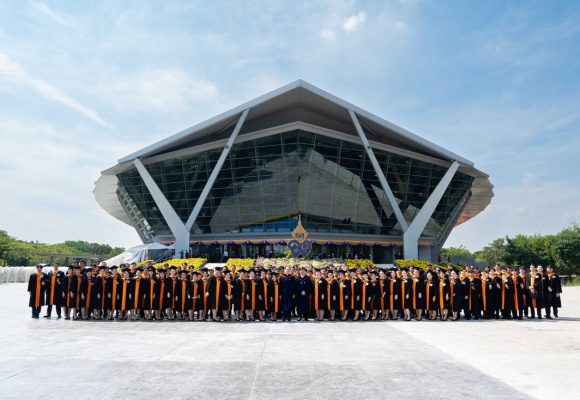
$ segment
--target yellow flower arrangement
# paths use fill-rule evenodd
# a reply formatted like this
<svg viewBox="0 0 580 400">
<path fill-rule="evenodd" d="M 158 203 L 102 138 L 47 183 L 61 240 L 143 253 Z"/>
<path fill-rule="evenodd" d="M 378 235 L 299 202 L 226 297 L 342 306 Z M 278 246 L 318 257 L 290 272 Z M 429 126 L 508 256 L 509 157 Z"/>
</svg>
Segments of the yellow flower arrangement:
<svg viewBox="0 0 580 400">
<path fill-rule="evenodd" d="M 168 260 L 155 264 L 153 260 L 144 260 L 136 265 L 142 267 L 151 262 L 156 269 L 157 269 L 166 265 L 170 267 L 174 266 L 180 268 L 185 262 L 189 267 L 193 266 L 194 270 L 198 270 L 207 263 L 207 259 L 203 258 L 188 258 L 184 259 L 172 259 Z"/>
<path fill-rule="evenodd" d="M 230 257 L 227 261 L 225 266 L 229 269 L 231 269 L 235 268 L 236 270 L 243 269 L 248 269 L 254 267 L 255 260 L 253 259 L 231 258 Z"/>
<path fill-rule="evenodd" d="M 347 259 L 346 258 L 345 263 L 349 269 L 356 267 L 357 265 L 361 267 L 363 269 L 365 269 L 369 267 L 374 268 L 375 266 L 374 262 L 372 260 L 368 259 Z"/>
<path fill-rule="evenodd" d="M 447 267 L 439 265 L 438 264 L 422 260 L 412 259 L 396 259 L 396 265 L 400 268 L 409 268 L 411 267 L 420 268 L 424 271 L 427 271 L 427 266 L 431 265 L 432 269 L 434 269 L 438 267 L 444 270 L 447 270 Z"/>
</svg>

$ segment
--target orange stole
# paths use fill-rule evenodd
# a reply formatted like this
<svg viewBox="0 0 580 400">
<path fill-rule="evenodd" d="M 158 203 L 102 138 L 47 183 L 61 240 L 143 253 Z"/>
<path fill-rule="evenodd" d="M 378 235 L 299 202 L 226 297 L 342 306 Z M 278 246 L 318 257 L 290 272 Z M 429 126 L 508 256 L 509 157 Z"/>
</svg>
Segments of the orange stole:
<svg viewBox="0 0 580 400">
<path fill-rule="evenodd" d="M 111 306 L 112 304 L 111 310 L 115 310 L 116 308 L 116 298 L 117 282 L 117 278 L 113 278 L 112 281 L 112 295 Z"/>
<path fill-rule="evenodd" d="M 384 296 L 383 297 L 384 289 L 384 281 L 382 280 L 380 280 L 380 287 L 381 301 L 380 299 L 381 306 L 381 310 L 383 310 L 385 309 Z"/>
<path fill-rule="evenodd" d="M 182 280 L 182 285 L 181 283 L 182 288 L 181 299 L 182 299 L 181 304 L 181 312 L 183 313 L 185 310 L 185 305 L 187 300 L 186 293 L 187 288 L 186 281 L 187 280 Z"/>
<path fill-rule="evenodd" d="M 354 309 L 354 303 L 355 293 L 354 288 L 355 284 L 355 280 L 351 280 L 351 309 L 355 310 Z"/>
<path fill-rule="evenodd" d="M 52 273 L 54 274 L 51 277 L 51 290 L 49 299 L 49 304 L 54 304 L 54 295 L 56 279 L 56 274 Z"/>
<path fill-rule="evenodd" d="M 123 280 L 122 294 L 121 305 L 121 310 L 125 311 L 126 309 L 126 297 L 127 285 L 127 281 L 124 277 Z"/>
<path fill-rule="evenodd" d="M 229 282 L 227 282 L 227 292 L 228 298 L 227 305 L 228 303 L 227 309 L 228 311 L 231 310 L 231 297 L 230 299 L 232 288 L 232 284 Z"/>
<path fill-rule="evenodd" d="M 267 301 L 268 297 L 267 280 L 265 279 L 263 279 L 264 295 L 264 309 L 266 310 L 268 309 L 268 305 Z"/>
<path fill-rule="evenodd" d="M 194 281 L 193 282 L 193 286 L 194 290 L 193 291 L 193 302 L 192 307 L 194 311 L 196 310 L 196 306 L 198 291 L 198 282 Z"/>
<path fill-rule="evenodd" d="M 153 310 L 154 306 L 153 305 L 154 292 L 155 280 L 156 279 L 150 278 L 150 288 L 149 305 L 149 309 L 152 310 Z"/>
<path fill-rule="evenodd" d="M 366 288 L 368 284 L 363 282 L 362 289 L 362 309 L 365 310 L 366 310 L 367 306 L 366 297 Z"/>
<path fill-rule="evenodd" d="M 427 282 L 426 287 L 426 309 L 429 310 L 430 310 L 430 282 Z"/>
<path fill-rule="evenodd" d="M 219 296 L 221 283 L 220 279 L 217 279 L 216 277 L 216 284 L 215 291 L 216 289 L 215 298 L 215 309 L 219 309 Z"/>
<path fill-rule="evenodd" d="M 514 290 L 513 297 L 514 295 L 514 302 L 515 310 L 518 310 L 518 307 L 519 305 L 517 293 L 518 289 L 517 282 L 517 278 L 516 276 L 512 276 L 512 278 Z"/>
<path fill-rule="evenodd" d="M 451 307 L 452 311 L 453 311 L 455 307 L 453 299 L 454 291 L 455 280 L 453 279 L 451 279 L 450 282 L 450 299 Z"/>
<path fill-rule="evenodd" d="M 327 308 L 330 312 L 331 308 L 331 289 L 332 279 L 331 281 L 327 281 Z"/>
<path fill-rule="evenodd" d="M 445 306 L 444 300 L 443 287 L 444 281 L 442 278 L 439 282 L 439 302 L 440 310 L 444 310 L 445 309 L 444 304 Z"/>
<path fill-rule="evenodd" d="M 139 290 L 140 284 L 140 279 L 136 279 L 135 282 L 134 301 L 134 309 L 138 309 L 140 306 Z"/>
<path fill-rule="evenodd" d="M 416 281 L 417 280 L 413 279 L 412 287 L 413 299 L 413 309 L 416 309 Z"/>
<path fill-rule="evenodd" d="M 161 280 L 160 293 L 159 310 L 160 312 L 163 308 L 164 301 L 165 295 L 165 280 Z"/>
<path fill-rule="evenodd" d="M 394 307 L 394 280 L 390 280 L 390 310 L 393 311 Z"/>
<path fill-rule="evenodd" d="M 37 277 L 36 278 L 35 299 L 35 307 L 40 307 L 41 285 L 42 281 L 42 274 L 36 273 Z"/>
<path fill-rule="evenodd" d="M 317 310 L 318 310 L 318 288 L 319 280 L 317 279 L 315 279 L 314 290 L 314 309 Z"/>
<path fill-rule="evenodd" d="M 273 310 L 276 314 L 279 310 L 278 300 L 279 296 L 279 286 L 277 282 L 275 283 L 274 284 L 274 308 Z"/>
<path fill-rule="evenodd" d="M 91 301 L 90 303 L 92 285 L 92 281 L 89 279 L 87 279 L 87 291 L 86 304 L 85 309 L 88 310 L 89 310 Z"/>
<path fill-rule="evenodd" d="M 339 282 L 339 303 L 340 311 L 343 311 L 344 309 L 343 295 L 343 291 L 344 283 L 343 282 Z"/>
<path fill-rule="evenodd" d="M 401 285 L 402 303 L 404 309 L 405 307 L 405 295 L 406 283 L 406 279 L 404 279 L 401 281 Z"/>
</svg>

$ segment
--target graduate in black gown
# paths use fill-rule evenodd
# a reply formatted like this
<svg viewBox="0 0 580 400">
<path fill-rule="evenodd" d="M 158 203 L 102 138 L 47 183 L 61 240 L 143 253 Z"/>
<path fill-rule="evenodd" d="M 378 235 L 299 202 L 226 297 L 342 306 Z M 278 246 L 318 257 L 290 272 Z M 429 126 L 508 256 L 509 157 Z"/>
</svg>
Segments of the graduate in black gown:
<svg viewBox="0 0 580 400">
<path fill-rule="evenodd" d="M 471 282 L 465 270 L 460 272 L 459 284 L 460 300 L 460 310 L 463 310 L 465 320 L 471 320 Z"/>
<path fill-rule="evenodd" d="M 550 300 L 550 305 L 551 305 L 554 317 L 558 318 L 558 308 L 562 308 L 561 299 L 562 287 L 560 278 L 558 274 L 554 273 L 552 266 L 548 264 L 547 269 L 547 273 L 548 289 Z"/>
<path fill-rule="evenodd" d="M 455 269 L 450 272 L 450 288 L 451 304 L 452 320 L 454 321 L 459 320 L 462 301 L 461 300 L 462 295 L 461 294 L 461 281 Z"/>
<path fill-rule="evenodd" d="M 273 272 L 271 278 L 268 283 L 268 310 L 270 317 L 271 321 L 276 321 L 280 313 L 280 308 L 282 304 L 282 293 L 279 282 L 278 275 L 276 272 Z"/>
<path fill-rule="evenodd" d="M 91 318 L 92 313 L 94 319 L 93 309 L 94 305 L 93 298 L 93 288 L 94 284 L 93 279 L 93 269 L 86 268 L 81 278 L 80 299 L 81 303 L 80 307 L 81 315 L 81 319 L 85 320 Z"/>
<path fill-rule="evenodd" d="M 128 316 L 132 307 L 131 285 L 130 268 L 123 268 L 122 273 L 122 277 L 119 282 L 118 291 L 118 300 L 119 320 L 127 320 Z"/>
<path fill-rule="evenodd" d="M 404 316 L 406 321 L 411 321 L 411 310 L 413 307 L 414 292 L 413 287 L 413 278 L 410 277 L 406 269 L 403 269 L 401 273 L 402 274 L 401 281 L 401 289 L 402 305 L 404 312 Z"/>
<path fill-rule="evenodd" d="M 238 271 L 238 276 L 234 278 L 233 283 L 233 305 L 235 314 L 235 318 L 238 322 L 244 318 L 244 297 L 246 278 L 246 272 L 243 268 Z"/>
<path fill-rule="evenodd" d="M 370 275 L 370 280 L 369 291 L 367 294 L 367 298 L 369 299 L 370 311 L 370 318 L 375 321 L 378 317 L 378 313 L 381 308 L 381 295 L 379 287 L 378 274 L 373 271 Z"/>
<path fill-rule="evenodd" d="M 31 274 L 29 278 L 27 291 L 28 291 L 30 297 L 29 302 L 29 307 L 31 307 L 32 313 L 32 318 L 39 319 L 41 308 L 44 304 L 45 300 L 46 276 L 42 271 L 43 267 L 37 264 L 35 273 Z"/>
<path fill-rule="evenodd" d="M 208 304 L 208 309 L 210 309 L 212 313 L 212 320 L 217 321 L 220 316 L 217 314 L 221 314 L 223 306 L 222 301 L 223 300 L 220 296 L 222 288 L 223 283 L 222 274 L 221 276 L 222 270 L 221 266 L 214 269 L 214 274 L 208 278 L 206 290 L 206 296 Z"/>
<path fill-rule="evenodd" d="M 336 318 L 336 314 L 339 309 L 339 290 L 338 273 L 331 271 L 328 275 L 327 282 L 328 304 L 328 308 L 330 316 L 329 319 L 334 322 Z"/>
<path fill-rule="evenodd" d="M 362 309 L 362 280 L 354 269 L 350 273 L 351 297 L 351 308 L 353 315 L 353 320 L 355 321 L 359 319 L 360 313 Z"/>
<path fill-rule="evenodd" d="M 323 320 L 325 311 L 327 307 L 327 282 L 321 275 L 321 273 L 318 269 L 314 274 L 313 287 L 312 293 L 313 299 L 313 307 L 316 313 L 316 318 L 319 322 Z"/>
<path fill-rule="evenodd" d="M 445 322 L 448 318 L 449 312 L 451 309 L 450 283 L 444 271 L 440 270 L 439 273 L 439 278 L 437 283 L 438 289 L 437 293 L 438 305 L 441 320 Z"/>
<path fill-rule="evenodd" d="M 166 315 L 169 320 L 173 320 L 174 316 L 176 300 L 176 295 L 177 281 L 176 270 L 177 268 L 173 266 L 169 268 L 169 276 L 165 280 L 164 308 L 166 312 Z M 205 295 L 207 296 L 207 292 Z"/>
<path fill-rule="evenodd" d="M 52 307 L 55 306 L 57 314 L 57 318 L 61 318 L 62 296 L 62 287 L 65 275 L 64 272 L 59 270 L 59 263 L 53 263 L 53 270 L 48 273 L 46 279 L 46 296 L 47 312 L 44 318 L 51 318 Z"/>
<path fill-rule="evenodd" d="M 399 311 L 403 309 L 403 305 L 401 293 L 401 279 L 397 274 L 399 272 L 394 269 L 390 271 L 390 275 L 388 280 L 389 294 L 389 312 L 391 320 L 398 320 L 399 316 Z"/>
<path fill-rule="evenodd" d="M 254 321 L 254 313 L 256 305 L 256 296 L 257 286 L 255 270 L 250 268 L 249 274 L 245 282 L 244 287 L 244 305 L 246 320 L 249 321 Z"/>
<path fill-rule="evenodd" d="M 107 272 L 108 268 L 102 264 L 98 270 L 98 275 L 93 280 L 92 294 L 93 314 L 93 319 L 100 319 L 106 317 L 105 313 L 107 309 L 107 289 L 107 280 L 108 282 Z"/>
<path fill-rule="evenodd" d="M 110 269 L 111 274 L 107 277 L 106 288 L 106 305 L 108 320 L 114 320 L 115 314 L 119 309 L 119 283 L 121 279 L 119 275 L 117 266 L 111 266 Z"/>
<path fill-rule="evenodd" d="M 425 289 L 425 308 L 427 313 L 426 317 L 430 320 L 436 319 L 438 307 L 437 297 L 438 291 L 437 283 L 433 278 L 434 272 L 428 270 L 426 274 Z"/>
<path fill-rule="evenodd" d="M 470 287 L 470 309 L 472 317 L 477 321 L 481 316 L 482 305 L 481 304 L 481 290 L 482 288 L 480 274 L 478 270 L 472 272 Z"/>
<path fill-rule="evenodd" d="M 345 271 L 340 270 L 338 276 L 338 304 L 339 318 L 344 321 L 348 318 L 349 311 L 351 302 L 350 285 L 348 280 L 346 279 L 346 275 Z"/>
<path fill-rule="evenodd" d="M 418 321 L 422 320 L 422 314 L 425 307 L 425 283 L 423 278 L 420 273 L 419 269 L 415 269 L 413 273 L 412 287 L 413 297 L 413 308 L 415 312 L 416 318 Z"/>
</svg>

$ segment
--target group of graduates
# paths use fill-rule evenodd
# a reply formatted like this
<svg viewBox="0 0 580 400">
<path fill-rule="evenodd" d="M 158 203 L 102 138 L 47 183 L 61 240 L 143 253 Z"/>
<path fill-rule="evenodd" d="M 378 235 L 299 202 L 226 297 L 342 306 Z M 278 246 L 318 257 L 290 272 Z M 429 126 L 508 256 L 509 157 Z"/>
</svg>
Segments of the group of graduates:
<svg viewBox="0 0 580 400">
<path fill-rule="evenodd" d="M 69 266 L 65 274 L 56 263 L 48 274 L 43 273 L 40 265 L 30 277 L 28 287 L 33 318 L 39 318 L 42 306 L 47 305 L 46 318 L 50 318 L 54 305 L 58 318 L 81 320 L 129 320 L 251 321 L 278 320 L 289 321 L 293 318 L 300 320 L 377 320 L 393 319 L 417 320 L 500 319 L 547 318 L 558 317 L 562 289 L 559 277 L 549 265 L 544 272 L 543 266 L 515 269 L 497 266 L 479 270 L 473 267 L 467 267 L 461 271 L 427 267 L 426 272 L 419 268 L 400 269 L 354 268 L 350 270 L 343 264 L 318 270 L 297 267 L 241 269 L 237 271 L 220 268 L 195 270 L 184 263 L 180 268 L 167 266 L 157 269 L 150 264 L 142 268 L 134 264 L 108 267 L 103 263 L 89 267 L 81 262 Z"/>
</svg>

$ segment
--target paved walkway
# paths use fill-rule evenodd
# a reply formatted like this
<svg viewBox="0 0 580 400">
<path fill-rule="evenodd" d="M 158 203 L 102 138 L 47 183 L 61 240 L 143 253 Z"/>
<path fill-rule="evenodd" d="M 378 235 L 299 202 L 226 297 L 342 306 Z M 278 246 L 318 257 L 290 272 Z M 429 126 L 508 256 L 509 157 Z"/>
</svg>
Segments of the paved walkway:
<svg viewBox="0 0 580 400">
<path fill-rule="evenodd" d="M 493 399 L 543 398 L 560 400 L 578 398 L 580 361 L 580 313 L 580 287 L 564 289 L 562 319 L 555 321 L 376 322 L 238 323 L 95 321 L 34 320 L 29 317 L 25 284 L 0 284 L 0 399 L 156 399 L 379 399 L 398 398 Z"/>
</svg>

